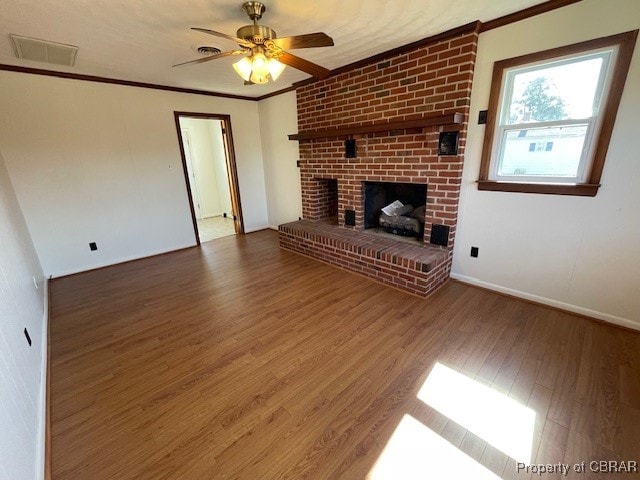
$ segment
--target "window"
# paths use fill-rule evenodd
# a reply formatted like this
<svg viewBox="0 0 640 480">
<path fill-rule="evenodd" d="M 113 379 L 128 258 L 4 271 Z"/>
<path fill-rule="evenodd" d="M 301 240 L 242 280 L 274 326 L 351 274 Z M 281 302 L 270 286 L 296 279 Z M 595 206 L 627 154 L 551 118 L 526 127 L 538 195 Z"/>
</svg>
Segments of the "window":
<svg viewBox="0 0 640 480">
<path fill-rule="evenodd" d="M 494 68 L 483 150 L 479 184 L 480 190 L 492 190 L 581 195 L 596 195 L 610 137 L 638 31 L 630 32 L 497 62 Z"/>
</svg>

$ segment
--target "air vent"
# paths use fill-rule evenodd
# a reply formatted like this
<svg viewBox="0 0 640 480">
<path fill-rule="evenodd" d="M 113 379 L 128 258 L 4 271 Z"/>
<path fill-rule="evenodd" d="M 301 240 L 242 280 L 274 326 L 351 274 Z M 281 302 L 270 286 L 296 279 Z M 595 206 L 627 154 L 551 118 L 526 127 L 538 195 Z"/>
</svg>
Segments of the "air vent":
<svg viewBox="0 0 640 480">
<path fill-rule="evenodd" d="M 199 53 L 206 56 L 217 55 L 221 53 L 221 49 L 218 48 L 213 46 L 201 46 L 197 48 L 198 53 Z"/>
<path fill-rule="evenodd" d="M 22 59 L 67 66 L 74 66 L 78 49 L 78 47 L 31 38 L 10 34 L 16 56 Z"/>
</svg>

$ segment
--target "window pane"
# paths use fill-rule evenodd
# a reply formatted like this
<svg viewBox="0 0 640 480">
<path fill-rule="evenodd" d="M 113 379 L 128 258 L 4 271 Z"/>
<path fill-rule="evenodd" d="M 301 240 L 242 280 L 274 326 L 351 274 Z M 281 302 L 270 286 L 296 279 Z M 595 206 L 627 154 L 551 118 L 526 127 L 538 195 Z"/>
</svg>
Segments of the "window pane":
<svg viewBox="0 0 640 480">
<path fill-rule="evenodd" d="M 509 74 L 513 82 L 513 87 L 509 105 L 505 108 L 502 121 L 503 125 L 572 119 L 587 119 L 597 114 L 600 93 L 598 89 L 603 60 L 609 56 L 609 51 L 567 62 L 562 62 L 541 67 L 529 67 L 525 69 L 513 70 Z"/>
<path fill-rule="evenodd" d="M 504 145 L 502 160 L 498 168 L 498 176 L 546 177 L 569 178 L 577 177 L 588 125 L 583 124 L 564 127 L 533 128 L 522 130 L 510 130 L 506 131 L 503 139 Z"/>
</svg>

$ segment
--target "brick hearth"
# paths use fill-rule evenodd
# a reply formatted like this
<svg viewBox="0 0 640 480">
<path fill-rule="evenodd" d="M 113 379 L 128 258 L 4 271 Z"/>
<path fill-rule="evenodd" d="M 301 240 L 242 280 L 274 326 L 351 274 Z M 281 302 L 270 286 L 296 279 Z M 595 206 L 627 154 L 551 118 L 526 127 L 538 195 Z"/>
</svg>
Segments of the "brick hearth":
<svg viewBox="0 0 640 480">
<path fill-rule="evenodd" d="M 297 88 L 298 125 L 300 133 L 340 127 L 371 125 L 383 122 L 407 121 L 430 116 L 461 113 L 464 123 L 351 135 L 357 141 L 357 158 L 344 158 L 344 136 L 300 140 L 300 162 L 303 217 L 308 222 L 288 224 L 280 229 L 280 246 L 364 273 L 378 280 L 425 296 L 447 279 L 451 265 L 451 251 L 455 237 L 472 79 L 477 45 L 477 32 L 469 32 L 433 42 L 411 51 L 396 55 Z M 426 184 L 427 190 L 424 237 L 428 243 L 432 225 L 441 224 L 450 227 L 446 254 L 442 255 L 443 263 L 433 270 L 396 269 L 393 262 L 382 265 L 379 258 L 359 253 L 360 232 L 364 227 L 364 181 Z M 438 156 L 438 142 L 440 131 L 459 131 L 458 156 Z M 314 240 L 309 242 L 310 222 L 337 217 L 337 224 L 329 232 L 324 228 L 313 232 Z M 385 246 L 385 252 L 400 258 L 405 244 L 396 241 L 394 245 Z M 345 210 L 355 211 L 355 226 L 344 226 Z M 337 184 L 337 209 L 330 206 Z M 336 238 L 336 231 L 342 235 L 354 235 L 353 240 Z"/>
<path fill-rule="evenodd" d="M 432 292 L 448 278 L 451 252 L 448 248 L 425 244 L 400 242 L 374 233 L 349 231 L 325 222 L 312 222 L 304 220 L 279 226 L 280 246 L 285 248 L 370 277 L 381 282 L 422 296 Z"/>
</svg>

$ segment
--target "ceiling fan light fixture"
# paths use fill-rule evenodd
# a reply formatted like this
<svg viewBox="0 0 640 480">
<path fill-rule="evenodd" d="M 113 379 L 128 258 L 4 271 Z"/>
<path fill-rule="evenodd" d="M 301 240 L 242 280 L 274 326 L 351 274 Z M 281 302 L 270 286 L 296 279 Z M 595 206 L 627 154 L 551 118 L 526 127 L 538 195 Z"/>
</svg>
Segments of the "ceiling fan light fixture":
<svg viewBox="0 0 640 480">
<path fill-rule="evenodd" d="M 262 75 L 255 72 L 250 76 L 250 82 L 254 83 L 255 84 L 264 84 L 268 83 L 269 80 L 267 75 Z"/>
<path fill-rule="evenodd" d="M 250 78 L 252 74 L 252 61 L 247 57 L 245 57 L 232 65 L 237 74 L 246 81 L 250 81 Z"/>
<path fill-rule="evenodd" d="M 270 75 L 273 81 L 276 81 L 281 74 L 285 70 L 286 65 L 273 58 L 271 58 L 268 63 Z"/>
<path fill-rule="evenodd" d="M 269 82 L 269 77 L 274 81 L 278 78 L 285 68 L 286 65 L 273 58 L 267 58 L 264 54 L 259 52 L 249 57 L 245 57 L 232 65 L 234 69 L 243 80 L 256 84 L 265 84 Z"/>
<path fill-rule="evenodd" d="M 268 61 L 266 57 L 263 53 L 255 53 L 252 58 L 252 70 L 253 74 L 260 76 L 265 76 L 269 74 L 269 68 Z"/>
</svg>

